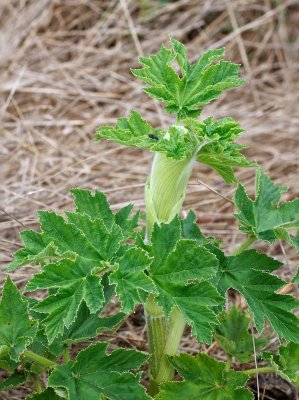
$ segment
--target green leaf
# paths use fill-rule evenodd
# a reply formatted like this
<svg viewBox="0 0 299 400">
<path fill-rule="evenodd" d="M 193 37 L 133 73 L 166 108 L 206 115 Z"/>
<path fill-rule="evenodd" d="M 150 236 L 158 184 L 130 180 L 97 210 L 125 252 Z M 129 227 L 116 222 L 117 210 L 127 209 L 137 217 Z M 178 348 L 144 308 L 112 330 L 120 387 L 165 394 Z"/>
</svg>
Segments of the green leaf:
<svg viewBox="0 0 299 400">
<path fill-rule="evenodd" d="M 203 353 L 199 353 L 196 357 L 192 357 L 186 354 L 182 354 L 176 357 L 171 357 L 170 362 L 184 379 L 183 382 L 169 382 L 161 384 L 161 392 L 156 400 L 179 400 L 183 399 L 194 400 L 200 399 L 209 400 L 253 400 L 253 394 L 248 390 L 243 387 L 246 383 L 249 376 L 241 372 L 232 371 L 225 371 L 225 364 L 217 361 Z"/>
<path fill-rule="evenodd" d="M 264 254 L 258 253 L 254 250 L 245 251 L 236 256 L 226 257 L 218 247 L 215 251 L 219 262 L 217 275 L 211 281 L 223 296 L 229 288 L 233 288 L 242 294 L 246 300 L 248 305 L 254 316 L 254 320 L 259 332 L 263 330 L 265 317 L 267 319 L 279 338 L 297 342 L 299 341 L 298 330 L 298 319 L 291 311 L 298 306 L 298 302 L 293 296 L 287 295 L 282 295 L 275 293 L 286 283 L 270 273 L 280 267 L 282 263 Z M 213 251 L 212 245 L 207 247 Z"/>
<path fill-rule="evenodd" d="M 224 49 L 209 50 L 201 56 L 196 63 L 192 64 L 188 61 L 183 44 L 174 39 L 170 39 L 172 49 L 168 49 L 163 45 L 158 53 L 147 57 L 139 57 L 139 62 L 143 68 L 131 70 L 133 75 L 143 80 L 148 86 L 145 91 L 149 96 L 159 100 L 166 104 L 166 111 L 172 114 L 176 113 L 180 119 L 198 116 L 201 111 L 201 107 L 218 98 L 224 90 L 233 88 L 239 86 L 245 82 L 238 77 L 239 69 L 239 65 L 226 61 L 221 61 L 217 64 L 213 64 L 214 61 L 221 59 L 224 55 Z M 175 60 L 179 63 L 180 73 L 176 72 L 172 65 Z"/>
<path fill-rule="evenodd" d="M 25 399 L 28 400 L 63 400 L 63 398 L 57 395 L 53 389 L 52 388 L 48 388 L 43 392 L 38 394 L 34 394 L 34 395 L 27 398 Z"/>
<path fill-rule="evenodd" d="M 11 388 L 21 385 L 26 382 L 27 378 L 26 374 L 22 373 L 20 373 L 16 371 L 10 376 L 6 379 L 0 382 L 0 392 L 3 391 L 5 391 Z"/>
<path fill-rule="evenodd" d="M 202 121 L 190 120 L 185 120 L 185 126 L 174 125 L 168 128 L 167 132 L 157 131 L 149 134 L 142 126 L 146 123 L 136 111 L 131 113 L 129 118 L 121 118 L 121 123 L 118 121 L 115 127 L 109 126 L 100 127 L 97 135 L 97 139 L 107 139 L 128 146 L 146 148 L 151 151 L 165 154 L 167 158 L 178 160 L 197 158 L 197 161 L 206 164 L 215 170 L 223 177 L 226 182 L 231 183 L 236 182 L 233 170 L 236 167 L 245 167 L 255 165 L 246 160 L 246 158 L 239 152 L 246 147 L 232 142 L 244 131 L 233 118 L 224 118 L 217 121 L 210 117 Z M 124 121 L 127 121 L 126 127 L 120 127 L 124 125 Z"/>
<path fill-rule="evenodd" d="M 151 259 L 144 250 L 136 247 L 131 247 L 118 261 L 119 266 L 116 271 L 113 272 L 110 276 L 110 282 L 116 284 L 116 292 L 120 300 L 123 311 L 130 312 L 134 310 L 135 305 L 145 302 L 146 299 L 149 293 L 155 293 L 156 289 L 152 280 L 146 275 L 145 271 L 149 266 L 152 260 Z"/>
<path fill-rule="evenodd" d="M 299 245 L 298 237 L 290 235 L 289 230 L 299 228 L 299 199 L 279 204 L 282 194 L 286 192 L 288 188 L 276 186 L 267 175 L 265 175 L 261 169 L 257 169 L 256 176 L 256 195 L 254 201 L 249 198 L 243 186 L 239 183 L 234 200 L 238 213 L 236 216 L 240 223 L 240 230 L 256 237 L 260 240 L 266 241 L 272 243 L 278 238 L 286 239 L 292 245 L 299 250 Z"/>
<path fill-rule="evenodd" d="M 108 229 L 114 224 L 115 218 L 113 213 L 110 208 L 107 198 L 105 194 L 97 190 L 94 192 L 88 190 L 75 188 L 70 190 L 77 208 L 76 207 L 76 212 L 80 214 L 84 214 L 89 216 L 93 220 L 98 219 L 103 220 L 105 224 Z"/>
<path fill-rule="evenodd" d="M 48 339 L 51 344 L 58 335 L 63 334 L 64 326 L 68 328 L 74 321 L 76 317 L 78 309 L 84 299 L 91 313 L 95 313 L 101 310 L 104 300 L 103 290 L 100 277 L 91 274 L 91 269 L 86 268 L 86 264 L 79 261 L 62 260 L 60 263 L 46 265 L 41 273 L 34 275 L 27 285 L 25 290 L 32 291 L 43 289 L 58 288 L 58 292 L 49 296 L 45 299 L 37 304 L 33 309 L 39 312 L 49 314 L 43 322 Z"/>
<path fill-rule="evenodd" d="M 215 339 L 227 354 L 241 362 L 247 362 L 251 360 L 254 352 L 252 335 L 248 332 L 250 319 L 246 315 L 244 311 L 233 306 L 229 312 L 222 312 L 218 318 L 220 323 L 215 327 Z M 257 351 L 259 347 L 265 344 L 265 340 L 255 338 L 255 350 Z"/>
<path fill-rule="evenodd" d="M 2 295 L 0 305 L 0 346 L 4 345 L 9 347 L 8 356 L 14 361 L 18 361 L 20 355 L 32 342 L 35 336 L 37 328 L 37 324 L 29 319 L 27 304 L 23 299 L 21 294 L 10 278 L 8 276 L 3 287 Z"/>
<path fill-rule="evenodd" d="M 151 240 L 152 240 L 152 249 L 149 253 L 155 258 L 150 267 L 150 276 L 156 285 L 158 292 L 157 301 L 164 309 L 168 315 L 173 307 L 177 306 L 186 320 L 192 327 L 192 331 L 199 341 L 211 342 L 212 334 L 212 326 L 217 323 L 216 315 L 213 310 L 214 307 L 222 303 L 222 298 L 214 287 L 203 279 L 208 279 L 216 273 L 217 269 L 217 261 L 214 255 L 209 252 L 206 248 L 197 244 L 196 241 L 182 239 L 178 240 L 180 233 L 180 222 L 178 217 L 168 224 L 155 225 Z"/>
<path fill-rule="evenodd" d="M 77 207 L 76 212 L 67 212 L 68 221 L 53 212 L 43 211 L 39 212 L 39 216 L 42 232 L 38 233 L 30 230 L 26 231 L 21 234 L 23 240 L 26 247 L 18 251 L 15 255 L 14 261 L 9 265 L 8 269 L 13 270 L 25 264 L 38 264 L 43 265 L 56 262 L 62 259 L 74 260 L 77 259 L 88 269 L 101 266 L 103 261 L 108 262 L 114 257 L 125 241 L 132 238 L 134 231 L 138 224 L 139 212 L 130 219 L 130 214 L 132 210 L 132 205 L 127 206 L 120 210 L 114 215 L 110 208 L 106 196 L 102 193 L 98 191 L 94 193 L 88 190 L 72 189 L 72 193 Z"/>
<path fill-rule="evenodd" d="M 43 264 L 49 261 L 62 258 L 57 255 L 57 247 L 44 235 L 31 230 L 23 231 L 20 235 L 26 247 L 21 249 L 16 252 L 14 257 L 14 261 L 10 263 L 7 269 L 8 271 L 12 271 L 24 265 L 29 264 Z M 73 258 L 71 254 L 68 255 L 64 254 L 65 258 Z"/>
<path fill-rule="evenodd" d="M 209 240 L 204 236 L 196 222 L 196 215 L 193 211 L 189 211 L 187 217 L 183 219 L 181 219 L 181 223 L 182 237 L 186 239 L 191 239 L 195 240 L 199 244 L 204 244 Z"/>
<path fill-rule="evenodd" d="M 48 386 L 55 388 L 62 388 L 66 390 L 69 400 L 98 400 L 103 396 L 112 400 L 145 400 L 150 398 L 146 394 L 144 389 L 139 383 L 140 374 L 134 375 L 127 371 L 138 369 L 142 363 L 146 361 L 147 357 L 143 354 L 134 350 L 130 350 L 118 349 L 108 356 L 106 353 L 108 343 L 95 343 L 79 353 L 75 361 L 64 365 L 57 366 L 50 375 Z"/>
<path fill-rule="evenodd" d="M 279 372 L 283 377 L 299 386 L 299 344 L 291 342 L 286 345 L 280 347 L 277 356 L 267 352 L 262 354 L 263 358 L 269 361 Z"/>
</svg>

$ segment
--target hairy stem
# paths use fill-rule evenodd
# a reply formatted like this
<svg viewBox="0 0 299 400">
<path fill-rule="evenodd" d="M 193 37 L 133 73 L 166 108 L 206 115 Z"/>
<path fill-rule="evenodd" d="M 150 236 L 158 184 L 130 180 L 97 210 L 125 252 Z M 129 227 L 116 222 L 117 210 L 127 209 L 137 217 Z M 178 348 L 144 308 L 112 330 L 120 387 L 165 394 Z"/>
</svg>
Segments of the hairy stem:
<svg viewBox="0 0 299 400">
<path fill-rule="evenodd" d="M 262 367 L 250 369 L 242 371 L 241 372 L 245 373 L 251 376 L 252 375 L 262 374 L 271 373 L 280 373 L 275 369 L 277 368 L 269 366 L 267 367 Z"/>
<path fill-rule="evenodd" d="M 235 256 L 239 254 L 243 251 L 247 249 L 255 240 L 256 242 L 256 237 L 254 236 L 249 236 L 237 249 L 232 252 L 232 256 Z"/>
<path fill-rule="evenodd" d="M 225 367 L 225 371 L 227 372 L 230 371 L 232 362 L 232 357 L 231 355 L 227 355 L 227 359 Z"/>
<path fill-rule="evenodd" d="M 29 350 L 24 350 L 23 355 L 23 356 L 28 358 L 38 363 L 47 367 L 53 367 L 57 364 L 56 363 L 48 359 L 33 352 Z"/>
<path fill-rule="evenodd" d="M 70 352 L 68 347 L 65 347 L 63 352 L 64 356 L 64 362 L 67 363 L 70 361 Z"/>
<path fill-rule="evenodd" d="M 34 374 L 31 375 L 34 386 L 36 394 L 37 393 L 41 393 L 43 390 L 42 384 L 40 379 L 39 379 L 38 375 Z"/>
</svg>

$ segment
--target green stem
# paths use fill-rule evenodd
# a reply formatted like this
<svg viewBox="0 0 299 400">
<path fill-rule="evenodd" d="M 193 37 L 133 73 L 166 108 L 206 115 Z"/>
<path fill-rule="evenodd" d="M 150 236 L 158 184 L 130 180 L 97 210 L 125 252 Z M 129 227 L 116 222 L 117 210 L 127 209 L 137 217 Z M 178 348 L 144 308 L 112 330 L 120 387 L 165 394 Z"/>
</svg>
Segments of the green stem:
<svg viewBox="0 0 299 400">
<path fill-rule="evenodd" d="M 227 357 L 227 359 L 225 369 L 226 372 L 230 371 L 232 362 L 232 356 L 228 354 Z"/>
<path fill-rule="evenodd" d="M 163 355 L 161 359 L 158 373 L 156 377 L 155 376 L 155 381 L 158 385 L 165 381 L 171 380 L 174 374 L 174 370 L 169 361 L 167 356 L 172 356 L 177 354 L 179 347 L 186 323 L 179 309 L 176 306 L 172 311 L 169 318 L 169 322 L 168 335 L 166 341 Z"/>
<path fill-rule="evenodd" d="M 239 254 L 243 251 L 247 249 L 255 240 L 256 242 L 256 238 L 255 236 L 251 236 L 247 238 L 237 249 L 233 251 L 231 255 L 234 256 L 238 255 Z"/>
<path fill-rule="evenodd" d="M 38 363 L 47 367 L 53 367 L 57 364 L 56 363 L 48 359 L 33 352 L 29 350 L 24 350 L 23 355 L 23 356 L 28 358 Z"/>
<path fill-rule="evenodd" d="M 41 393 L 43 390 L 42 384 L 40 379 L 39 379 L 38 375 L 34 374 L 32 374 L 32 380 L 34 384 L 35 392 L 37 393 Z"/>
<path fill-rule="evenodd" d="M 164 350 L 166 342 L 166 337 L 168 328 L 166 319 L 162 308 L 157 304 L 153 295 L 149 295 L 145 305 L 145 312 L 146 318 L 149 348 L 151 354 L 150 365 L 150 374 L 151 380 L 154 380 L 157 375 L 159 371 L 160 361 L 164 354 Z"/>
<path fill-rule="evenodd" d="M 249 375 L 254 375 L 252 376 L 259 374 L 274 373 L 278 373 L 278 371 L 273 367 L 269 366 L 267 367 L 263 367 L 255 368 L 247 370 L 241 371 L 242 372 Z"/>
<path fill-rule="evenodd" d="M 68 347 L 65 347 L 63 352 L 64 354 L 64 362 L 67 363 L 70 361 L 70 352 Z"/>
</svg>

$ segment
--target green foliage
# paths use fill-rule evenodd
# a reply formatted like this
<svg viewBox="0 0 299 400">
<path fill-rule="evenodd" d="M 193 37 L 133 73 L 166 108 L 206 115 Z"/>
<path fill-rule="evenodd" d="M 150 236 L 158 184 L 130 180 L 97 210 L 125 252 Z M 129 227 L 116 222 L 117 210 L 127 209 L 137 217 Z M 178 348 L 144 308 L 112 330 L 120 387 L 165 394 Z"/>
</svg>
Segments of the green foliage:
<svg viewBox="0 0 299 400">
<path fill-rule="evenodd" d="M 205 247 L 201 246 L 193 240 L 179 239 L 181 235 L 180 229 L 181 223 L 177 217 L 171 223 L 167 224 L 155 225 L 151 239 L 152 246 L 149 253 L 155 258 L 150 267 L 150 275 L 156 285 L 158 292 L 157 301 L 164 309 L 168 315 L 174 306 L 178 307 L 187 322 L 193 327 L 192 332 L 200 340 L 207 342 L 211 341 L 213 325 L 217 323 L 216 315 L 213 310 L 214 307 L 222 303 L 222 298 L 217 291 L 207 280 L 216 273 L 217 260 L 215 256 L 208 251 Z"/>
<path fill-rule="evenodd" d="M 64 365 L 60 365 L 55 368 L 51 374 L 49 380 L 49 387 L 63 389 L 67 395 L 69 400 L 98 400 L 102 395 L 112 400 L 126 400 L 129 398 L 133 400 L 145 400 L 150 398 L 146 394 L 144 389 L 139 383 L 140 375 L 134 375 L 127 371 L 139 369 L 140 365 L 147 359 L 147 356 L 134 350 L 117 349 L 111 355 L 107 355 L 106 351 L 108 343 L 95 343 L 79 353 L 75 361 L 71 361 Z"/>
<path fill-rule="evenodd" d="M 299 344 L 291 342 L 286 345 L 280 347 L 277 356 L 270 353 L 263 353 L 263 358 L 269 361 L 275 368 L 284 378 L 293 382 L 299 387 Z"/>
<path fill-rule="evenodd" d="M 225 364 L 217 361 L 203 353 L 199 353 L 196 357 L 192 357 L 186 354 L 182 354 L 176 357 L 172 357 L 170 361 L 173 366 L 184 379 L 183 382 L 169 382 L 162 384 L 160 394 L 156 400 L 180 400 L 184 398 L 190 400 L 202 399 L 209 400 L 251 400 L 254 398 L 250 391 L 243 387 L 248 379 L 248 375 L 240 372 L 232 371 L 225 371 Z"/>
<path fill-rule="evenodd" d="M 254 352 L 252 334 L 248 332 L 250 319 L 247 317 L 244 311 L 234 306 L 233 305 L 228 313 L 222 312 L 219 317 L 219 325 L 216 326 L 215 331 L 215 338 L 218 343 L 229 356 L 234 357 L 241 362 L 247 362 L 251 360 Z M 258 339 L 254 338 L 256 352 L 260 346 L 265 345 L 267 341 L 262 339 Z"/>
<path fill-rule="evenodd" d="M 0 382 L 0 392 L 3 391 L 7 390 L 14 387 L 21 385 L 27 381 L 27 375 L 24 373 L 22 373 L 15 371 L 13 374 L 3 381 Z"/>
<path fill-rule="evenodd" d="M 176 123 L 165 130 L 151 127 L 135 110 L 126 118 L 119 118 L 115 126 L 103 126 L 97 130 L 97 139 L 107 139 L 123 145 L 147 149 L 155 153 L 152 170 L 146 185 L 146 228 L 139 224 L 139 212 L 132 214 L 132 204 L 113 213 L 104 193 L 80 189 L 71 189 L 76 209 L 62 216 L 50 211 L 39 211 L 40 232 L 29 230 L 20 233 L 25 247 L 17 251 L 8 269 L 12 271 L 27 264 L 38 265 L 41 269 L 27 282 L 23 296 L 9 277 L 5 282 L 0 303 L 0 367 L 11 375 L 0 383 L 1 391 L 32 380 L 38 392 L 42 390 L 38 381 L 40 374 L 47 374 L 48 382 L 43 392 L 34 394 L 26 400 L 128 400 L 145 400 L 151 398 L 140 383 L 140 367 L 149 360 L 149 394 L 159 400 L 196 399 L 215 400 L 253 400 L 253 394 L 244 387 L 253 370 L 238 372 L 231 368 L 232 357 L 241 362 L 249 362 L 254 351 L 247 313 L 232 306 L 229 312 L 224 312 L 226 291 L 232 288 L 242 294 L 247 302 L 252 322 L 261 333 L 267 320 L 280 340 L 287 341 L 276 356 L 265 352 L 263 356 L 270 365 L 259 371 L 273 371 L 298 384 L 299 332 L 298 320 L 292 311 L 299 303 L 293 296 L 277 294 L 285 283 L 274 274 L 283 263 L 254 250 L 245 251 L 255 238 L 273 243 L 277 239 L 285 239 L 299 250 L 299 199 L 279 204 L 286 189 L 275 185 L 261 170 L 257 171 L 255 200 L 249 198 L 243 186 L 239 184 L 235 197 L 240 227 L 249 237 L 233 255 L 226 255 L 220 248 L 220 241 L 212 237 L 206 237 L 197 225 L 195 212 L 190 211 L 184 220 L 178 216 L 194 164 L 197 160 L 213 169 L 229 184 L 237 182 L 233 168 L 253 166 L 241 153 L 245 146 L 235 142 L 243 131 L 238 122 L 231 118 L 196 120 L 203 106 L 219 97 L 224 90 L 243 84 L 238 75 L 239 65 L 223 60 L 224 49 L 208 50 L 193 65 L 188 61 L 183 44 L 170 38 L 171 49 L 162 46 L 158 53 L 148 57 L 139 57 L 142 68 L 131 71 L 147 84 L 146 92 L 152 97 L 165 103 L 167 112 L 177 115 Z M 150 356 L 134 350 L 119 349 L 109 352 L 107 343 L 99 341 L 98 335 L 118 328 L 127 316 L 139 304 L 144 305 Z M 211 343 L 214 337 L 228 356 L 226 365 L 202 353 L 193 357 L 186 354 L 177 355 L 186 323 L 191 326 L 193 334 L 199 342 Z M 75 356 L 72 344 L 85 342 L 84 349 Z M 256 351 L 267 341 L 255 338 Z M 175 369 L 184 381 L 173 382 Z M 26 292 L 37 292 L 38 301 Z M 116 295 L 120 303 L 110 307 Z M 292 281 L 298 283 L 298 272 Z M 86 347 L 95 338 L 96 342 Z"/>
<path fill-rule="evenodd" d="M 248 197 L 244 187 L 239 183 L 234 200 L 239 213 L 236 216 L 240 223 L 240 230 L 254 236 L 258 239 L 272 243 L 278 238 L 285 239 L 299 251 L 299 235 L 292 236 L 289 232 L 292 228 L 298 230 L 299 226 L 299 199 L 279 204 L 282 194 L 286 192 L 288 188 L 276 186 L 267 175 L 263 173 L 261 169 L 257 169 L 256 178 L 256 193 L 255 200 L 252 200 Z"/>
<path fill-rule="evenodd" d="M 143 67 L 140 69 L 132 69 L 132 74 L 137 77 L 143 80 L 148 86 L 144 91 L 151 97 L 165 103 L 166 105 L 165 110 L 171 114 L 176 113 L 181 120 L 189 117 L 193 118 L 199 115 L 201 111 L 201 107 L 218 98 L 224 90 L 233 88 L 241 85 L 245 81 L 238 77 L 239 69 L 239 65 L 226 61 L 221 61 L 216 64 L 212 62 L 220 60 L 224 57 L 224 49 L 209 50 L 202 55 L 196 63 L 191 64 L 187 58 L 185 49 L 182 43 L 174 39 L 170 39 L 172 48 L 168 49 L 163 45 L 158 53 L 147 57 L 139 57 L 139 62 Z M 178 63 L 180 68 L 179 75 L 172 66 L 175 60 Z"/>
<path fill-rule="evenodd" d="M 37 324 L 29 318 L 27 303 L 23 299 L 21 294 L 8 276 L 3 287 L 2 296 L 0 304 L 0 346 L 8 346 L 8 354 L 12 361 L 19 361 L 20 355 L 33 340 L 36 334 Z"/>
<path fill-rule="evenodd" d="M 245 298 L 250 309 L 253 314 L 255 323 L 259 332 L 263 329 L 266 317 L 279 338 L 285 338 L 286 340 L 299 342 L 298 329 L 298 320 L 292 312 L 294 308 L 298 307 L 298 302 L 293 296 L 287 295 L 282 295 L 275 293 L 286 283 L 270 273 L 280 267 L 282 263 L 264 254 L 260 254 L 254 250 L 245 251 L 235 256 L 226 257 L 222 251 L 218 248 L 214 247 L 214 251 L 218 258 L 219 263 L 218 270 L 216 277 L 211 280 L 223 296 L 230 287 L 240 292 Z"/>
<path fill-rule="evenodd" d="M 149 149 L 151 151 L 164 154 L 169 158 L 175 160 L 179 160 L 195 158 L 200 162 L 209 166 L 222 176 L 227 183 L 237 182 L 232 169 L 236 167 L 245 167 L 255 165 L 247 161 L 239 151 L 247 147 L 233 142 L 243 131 L 238 122 L 231 118 L 224 118 L 217 121 L 210 117 L 202 121 L 198 121 L 190 119 L 185 121 L 185 126 L 173 125 L 165 132 L 152 128 L 136 111 L 132 111 L 129 118 L 119 118 L 115 127 L 109 126 L 102 126 L 97 131 L 97 139 L 107 139 L 123 145 Z"/>
</svg>

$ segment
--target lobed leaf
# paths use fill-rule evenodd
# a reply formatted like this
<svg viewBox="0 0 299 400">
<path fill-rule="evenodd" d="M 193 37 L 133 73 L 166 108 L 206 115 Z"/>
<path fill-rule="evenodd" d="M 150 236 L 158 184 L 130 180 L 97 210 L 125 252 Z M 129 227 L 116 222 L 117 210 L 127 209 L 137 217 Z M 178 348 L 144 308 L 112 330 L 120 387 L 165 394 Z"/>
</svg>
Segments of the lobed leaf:
<svg viewBox="0 0 299 400">
<path fill-rule="evenodd" d="M 80 305 L 84 300 L 91 313 L 99 312 L 104 302 L 103 290 L 100 277 L 91 274 L 91 267 L 87 268 L 86 263 L 79 261 L 62 260 L 60 263 L 46 265 L 41 273 L 33 276 L 26 287 L 26 291 L 34 291 L 38 289 L 43 289 L 58 288 L 57 293 L 51 295 L 37 304 L 33 309 L 39 312 L 49 314 L 43 321 L 47 337 L 50 343 L 58 336 L 63 333 L 65 327 L 69 327 L 75 320 Z"/>
<path fill-rule="evenodd" d="M 147 357 L 143 354 L 134 350 L 130 350 L 120 349 L 116 350 L 109 355 L 106 354 L 108 343 L 95 343 L 79 353 L 75 361 L 71 361 L 65 365 L 60 365 L 55 368 L 51 374 L 48 385 L 53 388 L 65 389 L 69 400 L 97 400 L 102 397 L 113 400 L 127 400 L 128 398 L 134 400 L 145 400 L 150 398 L 146 394 L 144 388 L 139 384 L 140 374 L 134 375 L 128 371 L 138 369 L 142 363 L 146 361 Z"/>
<path fill-rule="evenodd" d="M 249 307 L 253 314 L 256 325 L 259 332 L 263 329 L 265 317 L 267 319 L 279 338 L 288 340 L 298 342 L 298 319 L 291 311 L 298 306 L 298 302 L 293 296 L 277 294 L 276 292 L 286 283 L 270 273 L 280 267 L 282 263 L 264 254 L 257 253 L 255 250 L 248 250 L 243 252 L 236 256 L 227 257 L 219 248 L 208 245 L 206 246 L 216 254 L 219 262 L 217 275 L 211 281 L 223 296 L 229 288 L 235 289 L 243 295 Z"/>
<path fill-rule="evenodd" d="M 239 76 L 239 65 L 226 61 L 221 61 L 216 64 L 212 62 L 222 59 L 224 55 L 224 49 L 209 50 L 202 55 L 196 63 L 191 64 L 187 58 L 185 49 L 183 44 L 174 39 L 170 39 L 172 48 L 168 49 L 163 45 L 158 53 L 147 57 L 139 57 L 139 62 L 143 67 L 140 69 L 132 69 L 132 74 L 137 77 L 143 80 L 148 86 L 145 91 L 149 96 L 161 101 L 166 104 L 165 110 L 171 114 L 176 113 L 180 119 L 191 118 L 199 115 L 203 106 L 216 99 L 221 95 L 224 90 L 233 88 L 241 85 L 245 82 Z M 174 61 L 177 61 L 180 68 L 180 74 L 176 72 L 172 65 Z"/>
<path fill-rule="evenodd" d="M 161 385 L 161 391 L 156 400 L 179 400 L 183 399 L 194 400 L 200 399 L 211 400 L 253 400 L 253 395 L 249 390 L 244 388 L 249 376 L 244 373 L 225 370 L 225 364 L 217 361 L 203 353 L 200 353 L 194 357 L 186 354 L 181 354 L 178 356 L 169 358 L 172 365 L 184 379 L 183 382 L 166 382 Z"/>
<path fill-rule="evenodd" d="M 299 235 L 293 236 L 288 232 L 293 229 L 299 229 L 299 199 L 279 204 L 282 194 L 286 192 L 288 188 L 276 186 L 271 180 L 261 169 L 257 169 L 256 176 L 256 195 L 254 200 L 249 198 L 244 187 L 240 183 L 235 194 L 234 201 L 238 212 L 235 216 L 240 221 L 240 230 L 254 236 L 260 240 L 266 241 L 272 243 L 279 238 L 286 240 L 299 251 Z"/>
<path fill-rule="evenodd" d="M 277 356 L 267 352 L 262 354 L 262 357 L 270 362 L 284 378 L 295 383 L 299 388 L 299 344 L 291 342 L 284 346 L 280 346 Z"/>
<path fill-rule="evenodd" d="M 155 225 L 151 239 L 152 248 L 149 251 L 153 258 L 153 262 L 150 266 L 149 274 L 154 282 L 158 292 L 157 299 L 158 303 L 162 306 L 168 315 L 173 307 L 177 306 L 186 320 L 192 327 L 192 331 L 199 341 L 211 342 L 212 326 L 217 323 L 217 317 L 213 310 L 214 307 L 219 305 L 223 300 L 215 288 L 209 282 L 205 281 L 215 274 L 217 270 L 217 258 L 204 247 L 192 240 L 180 239 L 181 229 L 180 219 L 176 218 L 168 224 Z"/>
<path fill-rule="evenodd" d="M 143 249 L 132 247 L 118 260 L 118 268 L 110 276 L 110 283 L 116 285 L 116 292 L 120 300 L 122 306 L 122 310 L 126 312 L 130 312 L 134 310 L 135 304 L 144 303 L 149 293 L 156 293 L 156 288 L 152 280 L 146 275 L 145 271 L 149 266 L 152 260 Z"/>
<path fill-rule="evenodd" d="M 37 328 L 37 324 L 29 318 L 27 303 L 22 297 L 22 295 L 9 277 L 8 276 L 5 283 L 4 283 L 0 305 L 0 346 L 8 346 L 8 354 L 12 361 L 18 361 L 21 353 L 31 344 L 36 334 Z"/>
</svg>

